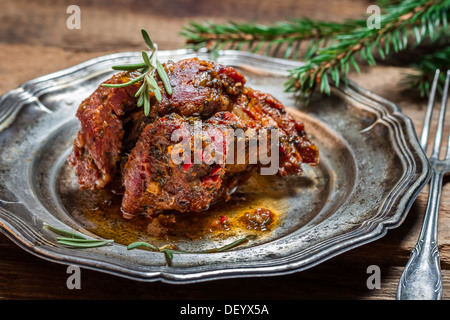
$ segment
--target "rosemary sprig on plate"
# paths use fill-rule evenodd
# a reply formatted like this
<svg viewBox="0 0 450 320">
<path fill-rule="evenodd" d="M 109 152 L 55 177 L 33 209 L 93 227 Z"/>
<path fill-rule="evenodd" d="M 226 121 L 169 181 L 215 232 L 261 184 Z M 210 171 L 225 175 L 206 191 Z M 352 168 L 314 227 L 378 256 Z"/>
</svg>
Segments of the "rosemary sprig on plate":
<svg viewBox="0 0 450 320">
<path fill-rule="evenodd" d="M 216 248 L 198 251 L 190 251 L 174 249 L 170 249 L 165 246 L 159 248 L 152 244 L 145 242 L 140 241 L 132 243 L 127 246 L 127 249 L 130 250 L 142 247 L 146 248 L 152 251 L 165 253 L 164 254 L 168 265 L 171 265 L 173 258 L 173 253 L 191 254 L 206 253 L 223 252 L 229 250 L 246 242 L 249 240 L 254 239 L 254 236 L 246 236 L 231 243 L 220 247 Z"/>
<path fill-rule="evenodd" d="M 140 71 L 140 75 L 125 83 L 117 84 L 110 84 L 106 83 L 101 85 L 105 87 L 124 87 L 135 84 L 139 82 L 143 82 L 135 95 L 138 100 L 137 106 L 140 107 L 144 106 L 144 113 L 147 117 L 150 111 L 150 92 L 152 92 L 157 100 L 157 101 L 161 101 L 162 97 L 161 91 L 155 79 L 155 73 L 157 73 L 162 81 L 165 89 L 168 95 L 172 95 L 172 87 L 166 71 L 164 67 L 158 59 L 157 54 L 158 48 L 156 44 L 152 42 L 146 30 L 142 29 L 141 31 L 143 39 L 150 51 L 149 53 L 143 50 L 142 53 L 143 63 L 113 66 L 112 69 L 119 71 Z"/>
<path fill-rule="evenodd" d="M 57 243 L 65 245 L 70 247 L 79 248 L 90 248 L 102 246 L 112 243 L 115 240 L 93 239 L 88 239 L 85 237 L 76 233 L 69 231 L 57 228 L 48 224 L 44 223 L 44 227 L 49 230 L 60 236 L 61 237 L 57 237 Z"/>
<path fill-rule="evenodd" d="M 140 241 L 132 243 L 127 246 L 127 249 L 130 250 L 142 247 L 146 248 L 152 251 L 164 253 L 168 265 L 172 265 L 173 253 L 191 254 L 206 253 L 223 252 L 236 247 L 254 238 L 255 237 L 250 235 L 237 240 L 221 247 L 198 251 L 188 251 L 168 248 L 167 246 L 159 247 L 149 243 Z M 97 239 L 89 239 L 77 233 L 57 228 L 46 223 L 44 223 L 44 228 L 50 230 L 61 237 L 57 237 L 57 242 L 64 245 L 75 248 L 90 248 L 102 246 L 110 244 L 114 242 L 114 240 Z"/>
</svg>

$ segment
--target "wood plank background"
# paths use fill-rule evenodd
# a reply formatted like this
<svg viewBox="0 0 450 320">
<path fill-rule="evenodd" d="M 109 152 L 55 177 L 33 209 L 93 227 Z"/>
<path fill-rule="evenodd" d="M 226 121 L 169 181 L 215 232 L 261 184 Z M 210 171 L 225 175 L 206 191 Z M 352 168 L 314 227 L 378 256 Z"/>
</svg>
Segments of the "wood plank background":
<svg viewBox="0 0 450 320">
<path fill-rule="evenodd" d="M 301 0 L 246 0 L 213 1 L 209 0 L 139 0 L 125 1 L 113 0 L 87 1 L 42 0 L 38 1 L 20 0 L 1 0 L 0 6 L 0 95 L 15 88 L 23 82 L 76 64 L 101 55 L 123 51 L 139 51 L 143 48 L 139 29 L 146 28 L 162 50 L 182 48 L 185 40 L 178 34 L 189 21 L 211 20 L 217 22 L 235 21 L 240 22 L 252 21 L 266 23 L 302 16 L 332 21 L 363 16 L 371 2 L 362 0 Z M 4 235 L 0 234 L 0 299 L 230 299 L 352 299 L 359 300 L 394 299 L 399 278 L 418 236 L 426 204 L 427 189 L 424 189 L 413 206 L 405 222 L 381 239 L 350 251 L 303 272 L 277 277 L 234 279 L 187 285 L 172 285 L 161 283 L 143 283 L 89 270 L 82 270 L 82 290 L 69 290 L 66 286 L 66 266 L 46 261 L 25 252 Z M 372 68 L 362 67 L 362 74 L 352 74 L 351 78 L 362 86 L 399 105 L 405 114 L 411 118 L 420 133 L 426 102 L 416 96 L 402 93 L 401 86 L 402 77 L 412 70 L 402 66 L 402 58 L 394 66 L 382 64 Z M 450 232 L 450 184 L 445 179 L 439 224 L 439 245 L 443 275 L 443 299 L 450 298 Z M 81 7 L 81 30 L 69 30 L 66 26 L 67 15 L 66 10 L 71 3 Z M 369 265 L 378 265 L 381 270 L 381 289 L 369 290 L 366 285 L 368 275 L 366 271 Z"/>
</svg>

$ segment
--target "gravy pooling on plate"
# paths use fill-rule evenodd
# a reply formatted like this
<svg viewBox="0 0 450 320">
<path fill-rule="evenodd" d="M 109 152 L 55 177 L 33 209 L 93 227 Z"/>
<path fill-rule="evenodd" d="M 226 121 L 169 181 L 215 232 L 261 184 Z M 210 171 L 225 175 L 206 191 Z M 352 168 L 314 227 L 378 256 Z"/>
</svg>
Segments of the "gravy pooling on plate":
<svg viewBox="0 0 450 320">
<path fill-rule="evenodd" d="M 177 243 L 184 241 L 216 240 L 253 235 L 259 238 L 270 237 L 273 230 L 284 221 L 286 212 L 288 212 L 291 205 L 285 194 L 296 192 L 288 180 L 275 176 L 262 176 L 256 173 L 244 183 L 230 198 L 226 203 L 222 202 L 212 206 L 206 211 L 186 214 L 174 211 L 169 211 L 154 217 L 139 216 L 131 221 L 122 218 L 121 203 L 121 196 L 105 189 L 93 190 L 72 188 L 62 182 L 61 191 L 61 199 L 64 205 L 72 209 L 71 215 L 93 233 L 106 239 L 112 239 L 116 242 L 126 245 L 138 241 L 146 241 L 158 244 Z M 66 166 L 61 173 L 61 177 L 71 177 L 72 167 Z"/>
</svg>

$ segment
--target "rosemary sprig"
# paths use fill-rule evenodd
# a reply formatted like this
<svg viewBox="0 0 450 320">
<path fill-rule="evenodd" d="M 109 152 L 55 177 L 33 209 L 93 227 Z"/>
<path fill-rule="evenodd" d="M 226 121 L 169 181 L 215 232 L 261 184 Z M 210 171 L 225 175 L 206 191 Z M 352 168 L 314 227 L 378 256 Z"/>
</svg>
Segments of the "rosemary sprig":
<svg viewBox="0 0 450 320">
<path fill-rule="evenodd" d="M 115 242 L 112 240 L 88 239 L 83 236 L 73 232 L 57 228 L 48 224 L 44 223 L 44 228 L 50 230 L 61 237 L 57 237 L 57 243 L 65 245 L 70 247 L 79 248 L 90 248 L 102 246 Z"/>
<path fill-rule="evenodd" d="M 135 95 L 138 100 L 137 106 L 140 107 L 144 106 L 144 114 L 147 116 L 150 112 L 151 104 L 150 106 L 151 101 L 150 92 L 152 92 L 157 101 L 161 101 L 162 97 L 161 91 L 155 79 L 155 74 L 158 74 L 164 86 L 164 88 L 168 95 L 172 95 L 172 87 L 166 71 L 164 67 L 158 59 L 157 55 L 158 47 L 150 38 L 146 30 L 142 29 L 141 33 L 145 43 L 150 51 L 149 53 L 142 51 L 143 63 L 124 65 L 116 65 L 111 68 L 118 71 L 140 71 L 140 75 L 125 83 L 117 84 L 111 84 L 105 83 L 101 86 L 108 87 L 114 87 L 112 88 L 124 87 L 135 84 L 142 81 L 141 85 Z"/>
<path fill-rule="evenodd" d="M 170 249 L 165 246 L 160 248 L 152 244 L 145 242 L 140 241 L 132 243 L 127 246 L 127 249 L 130 250 L 142 247 L 146 248 L 152 251 L 164 253 L 168 266 L 172 264 L 173 257 L 173 253 L 190 254 L 210 253 L 219 252 L 223 252 L 229 250 L 246 242 L 255 238 L 252 236 L 246 236 L 231 243 L 217 248 L 210 249 L 198 251 L 190 251 L 174 249 Z"/>
</svg>

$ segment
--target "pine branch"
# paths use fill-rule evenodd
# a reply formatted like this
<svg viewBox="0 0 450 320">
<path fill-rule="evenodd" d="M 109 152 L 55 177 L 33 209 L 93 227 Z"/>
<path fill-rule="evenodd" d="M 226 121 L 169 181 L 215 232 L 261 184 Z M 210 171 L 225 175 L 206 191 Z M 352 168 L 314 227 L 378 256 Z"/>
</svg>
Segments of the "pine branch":
<svg viewBox="0 0 450 320">
<path fill-rule="evenodd" d="M 310 57 L 332 37 L 344 32 L 348 32 L 356 27 L 365 25 L 365 20 L 354 20 L 341 23 L 316 21 L 306 18 L 298 18 L 267 25 L 248 23 L 238 24 L 233 22 L 223 25 L 207 22 L 200 23 L 192 22 L 182 30 L 181 35 L 185 37 L 189 48 L 194 49 L 205 47 L 214 52 L 223 49 L 228 49 L 245 50 L 256 53 L 261 51 L 266 55 L 277 56 L 280 52 L 284 52 L 283 57 L 286 58 L 297 59 L 299 56 L 299 49 L 302 42 L 308 41 L 309 45 L 303 56 L 306 59 Z"/>
<path fill-rule="evenodd" d="M 412 65 L 417 71 L 417 73 L 406 77 L 404 83 L 407 90 L 418 89 L 421 97 L 428 96 L 436 69 L 440 69 L 442 71 L 439 76 L 439 80 L 437 89 L 442 95 L 443 87 L 445 80 L 445 71 L 450 69 L 450 45 L 446 47 L 437 49 L 434 51 L 424 56 L 416 63 Z"/>
<path fill-rule="evenodd" d="M 386 8 L 386 12 L 381 15 L 381 29 L 357 28 L 346 34 L 336 36 L 337 43 L 327 48 L 322 49 L 302 67 L 292 70 L 290 74 L 291 78 L 287 84 L 287 91 L 299 92 L 303 98 L 314 90 L 316 85 L 320 85 L 320 91 L 329 94 L 330 90 L 328 73 L 337 86 L 342 79 L 346 81 L 351 66 L 358 72 L 360 71 L 356 57 L 372 66 L 376 64 L 373 53 L 377 52 L 383 60 L 392 50 L 396 53 L 406 49 L 413 35 L 415 40 L 414 45 L 420 45 L 426 38 L 434 40 L 440 27 L 447 28 L 447 15 L 450 5 L 449 1 L 443 0 L 406 0 L 397 5 Z"/>
<path fill-rule="evenodd" d="M 251 23 L 239 24 L 231 22 L 225 25 L 221 25 L 207 22 L 201 24 L 193 22 L 187 27 L 183 29 L 182 34 L 191 48 L 207 47 L 212 51 L 228 48 L 258 52 L 264 51 L 265 55 L 281 55 L 286 58 L 296 59 L 301 56 L 306 61 L 305 66 L 290 71 L 290 78 L 286 85 L 287 91 L 299 93 L 301 97 L 306 97 L 318 87 L 321 92 L 330 93 L 330 80 L 337 86 L 341 82 L 347 82 L 347 76 L 351 68 L 359 72 L 359 63 L 367 63 L 371 66 L 376 64 L 376 56 L 383 60 L 403 50 L 420 45 L 425 42 L 440 42 L 448 45 L 448 18 L 450 14 L 450 0 L 377 0 L 382 10 L 379 29 L 368 29 L 365 19 L 349 20 L 343 23 L 315 21 L 307 18 L 293 19 L 286 22 L 279 22 L 267 26 Z M 416 79 L 411 85 L 417 85 L 419 89 L 427 91 L 427 82 Z M 304 53 L 300 55 L 300 46 L 301 42 L 308 42 L 308 47 Z M 423 72 L 424 80 L 427 73 Z M 416 66 L 420 69 L 420 64 Z"/>
</svg>

